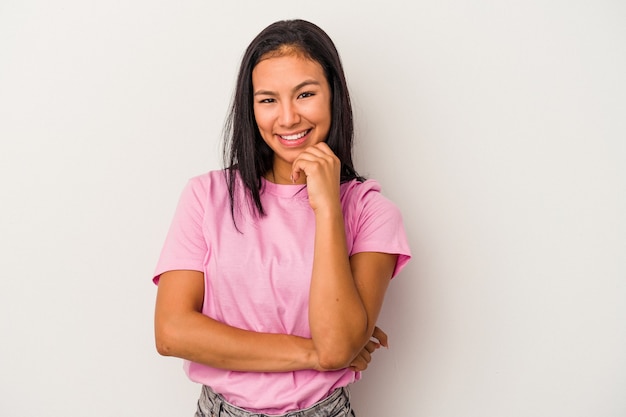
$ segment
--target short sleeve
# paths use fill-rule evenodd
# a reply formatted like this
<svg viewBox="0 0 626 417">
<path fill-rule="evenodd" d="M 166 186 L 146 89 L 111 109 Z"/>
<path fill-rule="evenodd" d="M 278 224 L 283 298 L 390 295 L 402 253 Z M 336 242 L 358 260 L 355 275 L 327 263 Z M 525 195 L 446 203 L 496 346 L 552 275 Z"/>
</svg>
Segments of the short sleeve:
<svg viewBox="0 0 626 417">
<path fill-rule="evenodd" d="M 207 251 L 207 246 L 203 231 L 203 221 L 207 194 L 206 189 L 202 182 L 197 178 L 189 181 L 183 191 L 180 198 L 154 273 L 153 282 L 157 284 L 162 273 L 173 270 L 188 270 L 203 271 L 203 266 Z"/>
<path fill-rule="evenodd" d="M 375 180 L 369 180 L 356 186 L 357 191 L 351 201 L 353 215 L 351 228 L 353 235 L 353 241 L 351 254 L 362 252 L 379 252 L 399 255 L 392 277 L 394 277 L 404 268 L 411 258 L 411 254 L 401 212 L 396 205 L 380 193 L 381 187 Z"/>
</svg>

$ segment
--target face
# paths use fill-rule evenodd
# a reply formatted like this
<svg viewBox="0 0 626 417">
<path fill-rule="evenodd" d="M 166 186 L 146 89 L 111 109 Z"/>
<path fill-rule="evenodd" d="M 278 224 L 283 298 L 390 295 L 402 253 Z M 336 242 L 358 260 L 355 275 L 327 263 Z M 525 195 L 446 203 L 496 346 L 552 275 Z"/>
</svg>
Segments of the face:
<svg viewBox="0 0 626 417">
<path fill-rule="evenodd" d="M 294 54 L 282 56 L 272 57 L 260 61 L 253 70 L 252 79 L 255 119 L 262 138 L 274 152 L 273 174 L 275 182 L 290 183 L 291 165 L 300 152 L 310 146 L 326 140 L 331 124 L 331 97 L 330 88 L 321 65 L 315 61 Z"/>
</svg>

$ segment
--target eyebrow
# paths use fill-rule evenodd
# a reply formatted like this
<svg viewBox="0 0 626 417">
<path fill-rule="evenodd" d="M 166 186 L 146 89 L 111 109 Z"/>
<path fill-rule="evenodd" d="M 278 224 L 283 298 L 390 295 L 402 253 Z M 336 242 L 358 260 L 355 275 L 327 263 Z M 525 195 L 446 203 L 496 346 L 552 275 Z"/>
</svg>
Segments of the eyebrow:
<svg viewBox="0 0 626 417">
<path fill-rule="evenodd" d="M 322 85 L 318 81 L 310 79 L 311 80 L 306 80 L 300 83 L 293 88 L 292 91 L 297 91 L 304 87 L 311 85 L 318 85 L 316 86 Z M 276 94 L 277 93 L 267 90 L 259 90 L 255 92 L 254 91 L 254 96 L 261 95 L 266 95 L 275 96 Z"/>
</svg>

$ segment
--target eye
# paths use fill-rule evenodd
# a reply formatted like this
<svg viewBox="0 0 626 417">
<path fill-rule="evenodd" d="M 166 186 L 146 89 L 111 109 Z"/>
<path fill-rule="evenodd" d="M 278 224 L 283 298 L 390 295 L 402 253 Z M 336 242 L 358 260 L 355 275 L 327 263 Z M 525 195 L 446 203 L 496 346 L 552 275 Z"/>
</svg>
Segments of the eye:
<svg viewBox="0 0 626 417">
<path fill-rule="evenodd" d="M 257 102 L 260 103 L 271 103 L 275 102 L 275 99 L 273 98 L 263 98 L 265 99 L 261 99 Z"/>
<path fill-rule="evenodd" d="M 304 92 L 300 94 L 299 93 L 298 98 L 306 98 L 311 97 L 315 95 L 313 92 Z"/>
</svg>

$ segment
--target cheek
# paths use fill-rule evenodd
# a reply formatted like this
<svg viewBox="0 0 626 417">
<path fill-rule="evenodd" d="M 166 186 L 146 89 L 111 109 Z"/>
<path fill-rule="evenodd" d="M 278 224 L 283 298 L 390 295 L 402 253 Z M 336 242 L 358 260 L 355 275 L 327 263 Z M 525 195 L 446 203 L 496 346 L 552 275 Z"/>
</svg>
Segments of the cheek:
<svg viewBox="0 0 626 417">
<path fill-rule="evenodd" d="M 306 109 L 306 112 L 303 112 L 309 120 L 314 121 L 319 125 L 330 124 L 331 116 L 330 109 L 325 106 L 321 106 L 318 104 L 313 105 Z"/>
<path fill-rule="evenodd" d="M 330 125 L 332 117 L 332 114 L 330 100 L 328 100 L 325 104 L 320 110 L 320 118 L 326 122 L 326 124 Z"/>
<path fill-rule="evenodd" d="M 320 109 L 317 114 L 316 116 L 318 121 L 318 124 L 328 126 L 330 126 L 332 117 L 331 114 L 330 109 Z"/>
<path fill-rule="evenodd" d="M 266 130 L 270 127 L 268 114 L 262 110 L 257 110 L 255 107 L 254 111 L 254 115 L 255 119 L 257 125 L 260 130 Z"/>
</svg>

